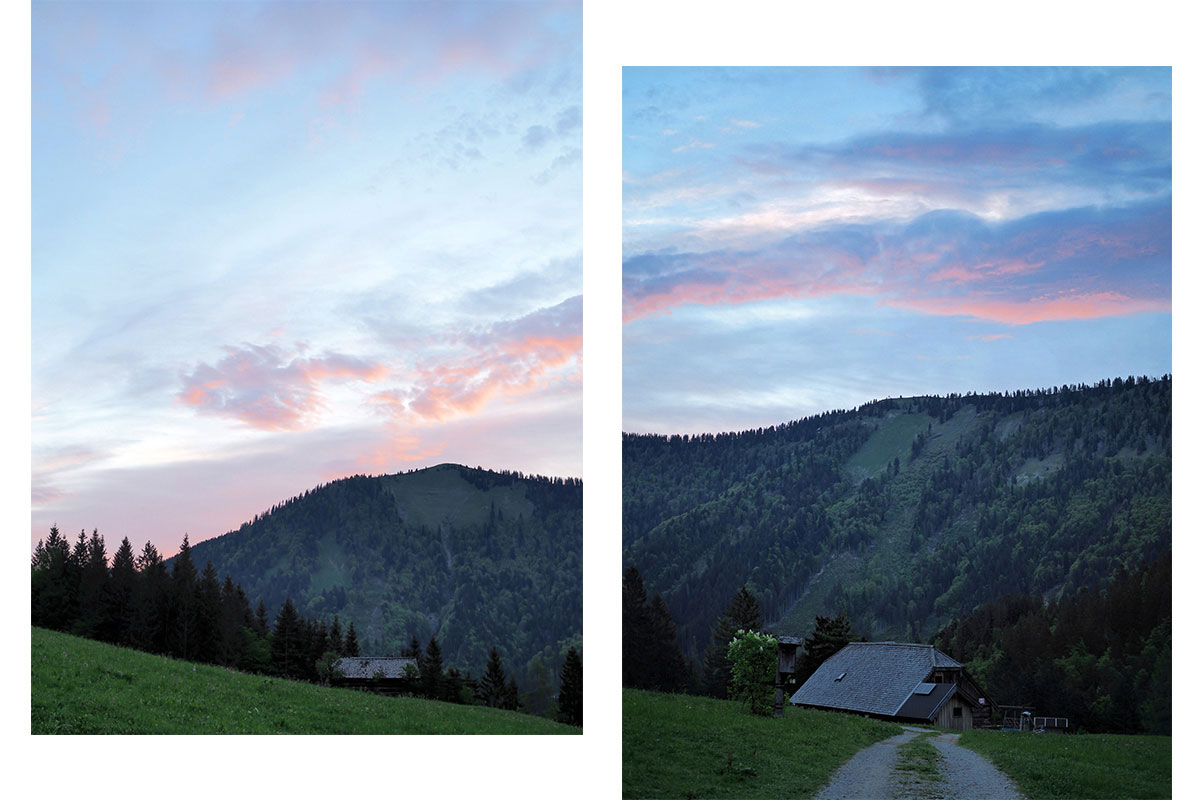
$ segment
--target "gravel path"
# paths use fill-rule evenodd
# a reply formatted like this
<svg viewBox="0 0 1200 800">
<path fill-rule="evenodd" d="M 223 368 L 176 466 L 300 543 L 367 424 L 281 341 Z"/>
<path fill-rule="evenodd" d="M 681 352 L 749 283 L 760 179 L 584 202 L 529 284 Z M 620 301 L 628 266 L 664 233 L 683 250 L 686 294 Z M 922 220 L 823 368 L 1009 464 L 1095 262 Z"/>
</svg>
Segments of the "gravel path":
<svg viewBox="0 0 1200 800">
<path fill-rule="evenodd" d="M 945 733 L 927 740 L 942 754 L 941 768 L 943 780 L 931 784 L 903 780 L 893 771 L 899 746 L 928 731 L 906 727 L 903 734 L 883 741 L 862 750 L 835 773 L 830 783 L 816 795 L 816 800 L 963 800 L 1023 800 L 1012 782 L 983 757 L 958 745 L 959 734 Z"/>
<path fill-rule="evenodd" d="M 865 748 L 854 756 L 835 773 L 830 783 L 816 795 L 816 800 L 884 800 L 893 796 L 892 790 L 895 782 L 892 774 L 898 746 L 915 738 L 919 731 L 907 728 L 904 733 Z"/>
<path fill-rule="evenodd" d="M 951 797 L 975 800 L 1024 800 L 1013 783 L 988 760 L 976 753 L 958 745 L 959 734 L 946 733 L 928 740 L 942 753 L 945 760 L 941 768 L 948 787 L 952 787 Z"/>
</svg>

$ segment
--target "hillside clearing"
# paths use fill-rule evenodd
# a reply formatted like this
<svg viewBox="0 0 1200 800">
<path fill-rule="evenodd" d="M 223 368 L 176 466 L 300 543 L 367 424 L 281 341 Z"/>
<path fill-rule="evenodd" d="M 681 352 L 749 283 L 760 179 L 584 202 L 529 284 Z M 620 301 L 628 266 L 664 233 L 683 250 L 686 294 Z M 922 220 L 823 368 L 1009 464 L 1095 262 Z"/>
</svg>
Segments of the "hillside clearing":
<svg viewBox="0 0 1200 800">
<path fill-rule="evenodd" d="M 1060 800 L 1087 798 L 1091 800 L 1111 800 L 1139 798 L 1165 798 L 1171 796 L 1171 737 L 1088 734 L 1068 735 L 1038 735 L 985 731 L 968 731 L 961 736 L 960 744 L 988 758 L 1010 777 L 1029 800 Z"/>
<path fill-rule="evenodd" d="M 477 706 L 464 706 L 412 698 L 393 698 L 362 692 L 321 686 L 171 659 L 32 627 L 31 662 L 31 732 L 35 734 L 183 734 L 206 733 L 243 734 L 281 733 L 292 734 L 576 734 L 580 729 L 533 716 Z"/>
<path fill-rule="evenodd" d="M 901 732 L 898 725 L 846 715 L 787 707 L 783 719 L 752 716 L 733 701 L 626 689 L 623 693 L 623 796 L 636 798 L 811 797 L 841 765 L 862 748 Z"/>
</svg>

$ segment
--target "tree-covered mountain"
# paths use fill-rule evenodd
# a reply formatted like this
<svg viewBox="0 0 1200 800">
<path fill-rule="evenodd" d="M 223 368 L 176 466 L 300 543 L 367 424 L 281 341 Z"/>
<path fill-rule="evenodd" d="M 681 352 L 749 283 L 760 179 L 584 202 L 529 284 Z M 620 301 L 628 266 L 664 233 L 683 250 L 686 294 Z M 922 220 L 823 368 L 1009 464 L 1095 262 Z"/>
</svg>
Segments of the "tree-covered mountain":
<svg viewBox="0 0 1200 800">
<path fill-rule="evenodd" d="M 624 562 L 639 569 L 648 595 L 660 593 L 676 623 L 685 655 L 697 664 L 726 605 L 744 583 L 760 603 L 768 628 L 795 635 L 807 635 L 817 615 L 847 614 L 856 630 L 872 639 L 926 639 L 953 618 L 966 616 L 983 603 L 1016 593 L 1049 599 L 1104 585 L 1126 570 L 1131 572 L 1169 550 L 1171 509 L 1171 379 L 1110 379 L 1091 385 L 994 393 L 888 399 L 767 428 L 734 433 L 673 436 L 626 434 L 623 439 Z"/>
<path fill-rule="evenodd" d="M 446 465 L 387 476 L 355 476 L 323 485 L 274 507 L 236 530 L 193 546 L 191 557 L 197 564 L 211 561 L 221 575 L 229 573 L 251 599 L 275 610 L 290 596 L 300 614 L 308 618 L 355 622 L 363 654 L 400 654 L 414 639 L 424 643 L 436 635 L 445 664 L 480 672 L 493 645 L 525 686 L 552 682 L 571 645 L 582 651 L 582 483 L 577 479 L 548 478 Z"/>
</svg>

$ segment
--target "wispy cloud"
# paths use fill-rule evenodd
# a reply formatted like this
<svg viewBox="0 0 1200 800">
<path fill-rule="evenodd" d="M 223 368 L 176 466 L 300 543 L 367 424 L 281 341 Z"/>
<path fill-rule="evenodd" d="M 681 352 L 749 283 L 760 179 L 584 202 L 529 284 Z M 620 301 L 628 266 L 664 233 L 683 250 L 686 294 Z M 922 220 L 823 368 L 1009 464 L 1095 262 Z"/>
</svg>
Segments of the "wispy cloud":
<svg viewBox="0 0 1200 800">
<path fill-rule="evenodd" d="M 548 386 L 552 377 L 567 380 L 577 378 L 581 368 L 582 346 L 582 297 L 576 296 L 550 308 L 541 309 L 516 320 L 495 323 L 483 329 L 461 333 L 457 340 L 468 349 L 465 355 L 455 352 L 434 361 L 425 360 L 413 371 L 410 388 L 389 390 L 375 394 L 374 401 L 391 414 L 411 420 L 445 420 L 477 412 L 494 399 L 526 394 Z"/>
<path fill-rule="evenodd" d="M 350 356 L 331 354 L 316 358 L 308 358 L 286 352 L 280 346 L 247 344 L 237 348 L 227 347 L 225 357 L 213 365 L 199 363 L 189 375 L 183 376 L 183 386 L 177 397 L 180 403 L 196 408 L 198 412 L 228 417 L 254 428 L 266 430 L 300 430 L 310 426 L 326 407 L 319 388 L 323 383 L 352 380 L 376 382 L 388 375 L 388 370 L 382 363 L 371 363 Z"/>
<path fill-rule="evenodd" d="M 835 294 L 871 296 L 883 303 L 932 314 L 965 315 L 1014 324 L 1170 310 L 1171 206 L 1158 202 L 1125 209 L 1078 209 L 1035 215 L 995 226 L 970 214 L 943 212 L 928 214 L 905 226 L 860 224 L 831 227 L 788 238 L 755 250 L 721 250 L 688 253 L 650 252 L 628 257 L 624 264 L 624 315 L 626 322 L 685 304 L 735 304 L 781 297 L 814 297 Z"/>
</svg>

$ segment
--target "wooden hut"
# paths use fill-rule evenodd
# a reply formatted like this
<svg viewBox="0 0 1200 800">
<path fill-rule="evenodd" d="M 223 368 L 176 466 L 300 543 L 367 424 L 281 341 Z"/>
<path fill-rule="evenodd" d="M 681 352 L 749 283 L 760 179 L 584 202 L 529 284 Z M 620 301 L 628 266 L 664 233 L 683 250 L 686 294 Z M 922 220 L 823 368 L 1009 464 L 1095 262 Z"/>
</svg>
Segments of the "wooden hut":
<svg viewBox="0 0 1200 800">
<path fill-rule="evenodd" d="M 904 722 L 925 723 L 953 730 L 964 730 L 991 725 L 992 702 L 961 664 L 930 645 L 887 642 L 849 644 L 825 661 L 792 696 L 791 703 L 798 706 L 859 713 L 874 717 Z"/>
<path fill-rule="evenodd" d="M 415 669 L 419 668 L 416 659 L 409 657 L 343 657 L 333 663 L 333 674 L 330 681 L 332 685 L 349 688 L 359 688 L 386 694 L 399 694 L 412 690 L 409 666 Z"/>
</svg>

